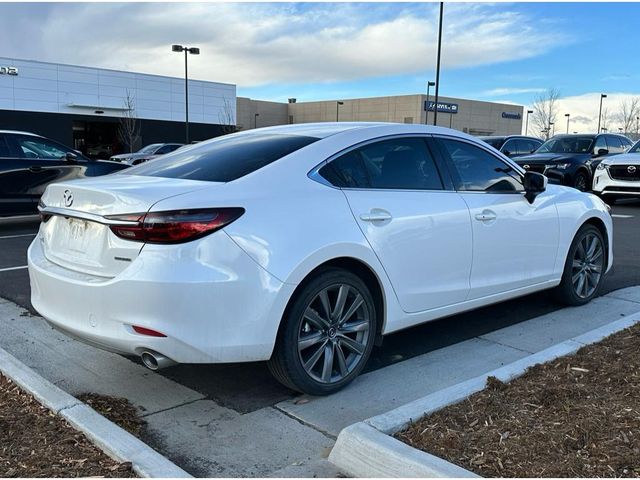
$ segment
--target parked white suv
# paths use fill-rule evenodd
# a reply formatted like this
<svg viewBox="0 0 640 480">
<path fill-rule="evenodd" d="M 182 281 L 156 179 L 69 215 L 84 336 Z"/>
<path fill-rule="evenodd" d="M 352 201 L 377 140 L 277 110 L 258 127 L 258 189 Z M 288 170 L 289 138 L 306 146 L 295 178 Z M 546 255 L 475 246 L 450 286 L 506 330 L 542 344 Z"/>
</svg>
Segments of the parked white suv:
<svg viewBox="0 0 640 480">
<path fill-rule="evenodd" d="M 154 369 L 174 362 L 193 363 L 267 361 L 274 376 L 288 387 L 312 394 L 328 394 L 346 385 L 362 370 L 373 347 L 384 335 L 428 321 L 552 287 L 565 304 L 580 305 L 593 299 L 612 262 L 612 221 L 605 204 L 597 197 L 565 186 L 549 185 L 540 173 L 527 172 L 485 143 L 455 130 L 420 125 L 355 123 L 286 125 L 252 130 L 206 141 L 107 177 L 49 185 L 42 199 L 40 231 L 28 250 L 32 306 L 54 326 L 103 349 L 141 356 L 144 363 Z"/>
<path fill-rule="evenodd" d="M 594 176 L 592 191 L 601 196 L 608 204 L 613 205 L 617 199 L 635 197 L 640 197 L 640 140 L 627 151 L 627 153 L 611 157 L 607 157 L 597 166 Z"/>
</svg>

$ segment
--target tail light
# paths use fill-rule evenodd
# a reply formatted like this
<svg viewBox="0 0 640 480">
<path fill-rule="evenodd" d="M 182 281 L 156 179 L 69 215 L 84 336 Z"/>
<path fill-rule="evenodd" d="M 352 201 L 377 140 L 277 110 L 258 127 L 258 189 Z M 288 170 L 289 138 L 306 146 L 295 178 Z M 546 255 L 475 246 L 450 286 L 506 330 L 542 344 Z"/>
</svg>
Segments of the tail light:
<svg viewBox="0 0 640 480">
<path fill-rule="evenodd" d="M 236 220 L 246 211 L 242 208 L 225 208 L 181 210 L 140 214 L 113 215 L 104 217 L 111 222 L 122 222 L 121 224 L 113 223 L 109 225 L 112 232 L 120 238 L 133 241 L 158 244 L 171 244 L 182 243 L 200 238 L 221 229 Z"/>
</svg>

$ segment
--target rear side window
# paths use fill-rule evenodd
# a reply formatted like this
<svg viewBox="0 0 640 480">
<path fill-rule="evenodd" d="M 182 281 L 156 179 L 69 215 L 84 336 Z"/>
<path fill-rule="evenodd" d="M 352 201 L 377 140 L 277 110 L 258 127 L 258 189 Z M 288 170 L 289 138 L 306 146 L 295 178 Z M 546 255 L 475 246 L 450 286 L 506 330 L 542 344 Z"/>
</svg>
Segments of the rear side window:
<svg viewBox="0 0 640 480">
<path fill-rule="evenodd" d="M 10 157 L 10 154 L 8 146 L 4 136 L 0 136 L 0 158 L 5 158 Z"/>
<path fill-rule="evenodd" d="M 441 190 L 443 186 L 435 163 L 428 150 L 423 138 L 397 138 L 369 144 L 351 151 L 327 164 L 318 172 L 333 185 L 344 188 L 404 189 L 417 190 Z"/>
<path fill-rule="evenodd" d="M 126 170 L 122 172 L 124 174 L 218 182 L 228 182 L 240 178 L 261 168 L 318 140 L 319 138 L 295 135 L 273 134 L 256 134 L 221 137 L 212 141 L 200 143 L 171 153 L 154 160 Z"/>
<path fill-rule="evenodd" d="M 609 148 L 608 149 L 610 154 L 616 154 L 623 153 L 624 149 L 624 147 L 619 137 L 613 136 L 607 136 L 606 139 L 607 144 Z"/>
</svg>

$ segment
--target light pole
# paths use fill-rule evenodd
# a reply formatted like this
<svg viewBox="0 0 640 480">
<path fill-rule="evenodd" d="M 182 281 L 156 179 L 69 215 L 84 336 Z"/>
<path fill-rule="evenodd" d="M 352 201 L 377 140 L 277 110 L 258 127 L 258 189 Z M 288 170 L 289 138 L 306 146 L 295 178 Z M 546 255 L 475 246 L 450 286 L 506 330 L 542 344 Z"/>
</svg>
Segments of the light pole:
<svg viewBox="0 0 640 480">
<path fill-rule="evenodd" d="M 339 122 L 339 107 L 345 103 L 342 101 L 337 101 L 336 104 L 336 122 Z"/>
<path fill-rule="evenodd" d="M 257 119 L 260 115 L 259 113 L 255 113 L 254 116 L 254 129 L 257 128 Z"/>
<path fill-rule="evenodd" d="M 568 135 L 569 131 L 570 115 L 568 112 L 567 114 L 565 114 L 566 119 L 567 117 L 567 127 L 566 132 Z"/>
<path fill-rule="evenodd" d="M 622 134 L 623 130 L 623 128 L 621 127 L 618 128 L 620 134 Z"/>
<path fill-rule="evenodd" d="M 549 129 L 550 131 L 553 126 L 553 129 L 551 134 L 552 138 L 555 134 L 555 122 L 549 122 Z"/>
<path fill-rule="evenodd" d="M 533 113 L 533 110 L 527 110 L 526 120 L 525 135 L 528 135 L 528 128 L 529 114 Z"/>
<path fill-rule="evenodd" d="M 636 134 L 637 136 L 640 132 L 640 116 L 636 116 Z"/>
<path fill-rule="evenodd" d="M 184 52 L 185 66 L 185 134 L 186 144 L 189 144 L 189 131 L 188 108 L 188 67 L 187 54 L 199 55 L 201 50 L 197 47 L 187 47 L 180 45 L 172 45 L 172 52 Z"/>
<path fill-rule="evenodd" d="M 600 133 L 601 129 L 600 127 L 601 125 L 601 121 L 602 107 L 603 99 L 607 97 L 607 95 L 605 94 L 601 94 L 600 99 L 600 103 L 598 121 L 598 128 L 597 133 Z"/>
<path fill-rule="evenodd" d="M 435 86 L 436 85 L 435 82 L 431 81 L 428 81 L 427 84 L 426 106 L 426 113 L 425 124 L 428 125 L 428 121 L 429 103 L 429 91 L 431 86 Z"/>
<path fill-rule="evenodd" d="M 443 14 L 444 2 L 440 2 L 439 17 L 439 29 L 437 51 L 436 79 L 435 91 L 434 114 L 434 118 L 433 125 L 435 126 L 437 123 L 438 101 L 439 99 L 440 75 L 441 55 L 442 33 L 443 21 Z"/>
</svg>

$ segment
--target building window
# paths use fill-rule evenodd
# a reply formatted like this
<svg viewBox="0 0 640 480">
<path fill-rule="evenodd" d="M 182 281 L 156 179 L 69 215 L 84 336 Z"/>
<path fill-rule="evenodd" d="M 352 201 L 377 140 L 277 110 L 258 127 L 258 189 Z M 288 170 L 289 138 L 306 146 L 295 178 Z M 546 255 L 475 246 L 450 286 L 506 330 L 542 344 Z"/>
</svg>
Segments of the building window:
<svg viewBox="0 0 640 480">
<path fill-rule="evenodd" d="M 407 124 L 411 124 L 415 123 L 413 121 L 413 117 L 404 117 L 404 123 Z"/>
<path fill-rule="evenodd" d="M 293 124 L 294 123 L 294 119 L 293 115 L 289 115 L 289 124 Z"/>
</svg>

